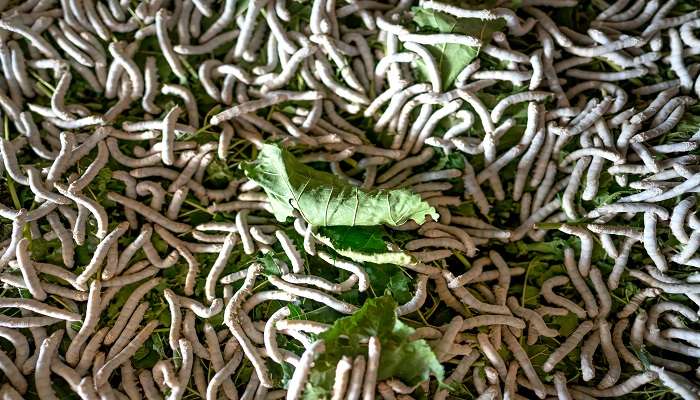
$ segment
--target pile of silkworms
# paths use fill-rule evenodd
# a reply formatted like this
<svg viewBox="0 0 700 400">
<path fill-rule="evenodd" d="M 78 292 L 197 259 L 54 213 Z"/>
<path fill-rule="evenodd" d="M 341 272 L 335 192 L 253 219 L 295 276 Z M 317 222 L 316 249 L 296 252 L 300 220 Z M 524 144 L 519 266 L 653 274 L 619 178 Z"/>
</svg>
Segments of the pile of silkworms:
<svg viewBox="0 0 700 400">
<path fill-rule="evenodd" d="M 676 0 L 595 1 L 539 0 L 502 1 L 493 8 L 472 10 L 436 1 L 274 0 L 154 0 L 0 0 L 0 106 L 5 125 L 0 143 L 0 234 L 0 385 L 0 398 L 167 399 L 192 398 L 250 400 L 308 397 L 315 360 L 328 349 L 320 336 L 337 318 L 355 313 L 366 298 L 382 294 L 365 264 L 338 256 L 321 241 L 301 215 L 288 224 L 275 220 L 265 191 L 235 168 L 268 142 L 279 142 L 304 162 L 366 190 L 409 188 L 437 210 L 440 219 L 386 228 L 389 233 L 411 238 L 401 246 L 416 262 L 391 267 L 408 280 L 409 301 L 400 302 L 395 314 L 432 348 L 445 373 L 442 384 L 435 376 L 413 387 L 395 377 L 381 379 L 382 337 L 367 337 L 366 354 L 337 360 L 332 400 L 436 398 L 522 399 L 527 398 L 591 399 L 654 392 L 646 397 L 700 399 L 700 273 L 700 219 L 695 212 L 700 183 L 700 133 L 680 129 L 700 95 L 700 12 Z M 417 9 L 479 24 L 502 23 L 490 40 L 462 33 L 424 31 L 411 22 Z M 478 56 L 447 83 L 441 51 L 461 46 L 476 49 Z M 541 257 L 547 273 L 530 280 L 535 249 L 554 243 L 561 257 Z M 584 26 L 565 26 L 560 16 L 581 11 L 593 16 Z M 259 255 L 274 254 L 281 274 L 264 273 Z M 300 304 L 332 314 L 332 320 L 296 315 Z M 333 271 L 334 281 L 313 273 L 311 264 Z M 289 379 L 279 379 L 280 365 L 292 366 Z M 560 321 L 576 321 L 567 330 Z"/>
</svg>

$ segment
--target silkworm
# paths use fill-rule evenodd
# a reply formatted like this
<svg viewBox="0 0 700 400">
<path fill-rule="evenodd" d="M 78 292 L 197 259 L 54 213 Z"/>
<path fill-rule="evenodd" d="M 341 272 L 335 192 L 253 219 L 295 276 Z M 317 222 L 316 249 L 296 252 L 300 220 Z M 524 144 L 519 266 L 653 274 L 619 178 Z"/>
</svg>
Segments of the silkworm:
<svg viewBox="0 0 700 400">
<path fill-rule="evenodd" d="M 564 264 L 566 268 L 566 271 L 572 283 L 583 299 L 586 306 L 586 310 L 589 318 L 595 318 L 598 314 L 598 306 L 594 297 L 580 273 L 582 269 L 576 267 L 574 252 L 574 250 L 570 248 L 566 248 L 564 251 Z M 586 277 L 588 274 L 588 269 L 586 269 Z"/>
<path fill-rule="evenodd" d="M 616 397 L 628 394 L 638 388 L 638 387 L 650 382 L 658 378 L 657 372 L 647 371 L 646 372 L 631 376 L 630 378 L 619 384 L 606 389 L 595 389 L 576 385 L 572 386 L 572 389 L 596 397 Z"/>
<path fill-rule="evenodd" d="M 147 206 L 136 201 L 110 191 L 106 196 L 111 200 L 121 204 L 128 208 L 133 210 L 142 215 L 147 219 L 173 232 L 182 233 L 190 231 L 192 227 L 186 224 L 185 224 L 171 220 Z"/>
<path fill-rule="evenodd" d="M 29 243 L 29 239 L 23 238 L 16 243 L 16 256 L 18 266 L 21 272 L 24 283 L 34 299 L 41 301 L 44 301 L 47 297 L 45 290 L 42 287 L 40 283 L 39 278 L 31 260 L 28 249 Z"/>
<path fill-rule="evenodd" d="M 569 277 L 563 276 L 558 276 L 547 279 L 542 285 L 541 293 L 547 302 L 564 308 L 575 314 L 580 318 L 586 318 L 586 311 L 575 303 L 565 298 L 555 294 L 553 291 L 553 287 L 564 285 L 570 282 Z"/>
<path fill-rule="evenodd" d="M 114 343 L 120 336 L 123 330 L 127 327 L 127 323 L 139 305 L 141 299 L 161 282 L 160 278 L 156 278 L 147 281 L 136 288 L 129 296 L 123 305 L 120 313 L 111 329 L 105 336 L 104 343 L 107 345 Z"/>
<path fill-rule="evenodd" d="M 166 15 L 167 11 L 164 9 L 160 9 L 156 14 L 155 19 L 156 33 L 159 46 L 171 69 L 179 79 L 186 80 L 187 74 L 180 61 L 177 54 L 174 51 L 168 34 L 167 19 L 170 18 Z"/>
<path fill-rule="evenodd" d="M 533 388 L 534 392 L 540 397 L 544 397 L 545 391 L 545 387 L 533 367 L 527 354 L 516 339 L 509 330 L 503 330 L 503 337 L 509 349 L 513 354 Z M 506 376 L 508 375 L 508 371 L 506 371 Z"/>
<path fill-rule="evenodd" d="M 229 43 L 239 36 L 239 31 L 235 30 L 231 30 L 217 35 L 209 40 L 198 45 L 186 44 L 180 44 L 173 46 L 173 51 L 178 54 L 187 56 L 196 55 L 200 55 L 210 53 L 214 51 L 218 48 L 227 43 Z"/>
<path fill-rule="evenodd" d="M 255 369 L 257 376 L 260 380 L 261 385 L 268 387 L 272 387 L 272 383 L 268 375 L 268 370 L 263 361 L 258 350 L 252 344 L 239 324 L 233 321 L 228 321 L 227 324 L 231 332 L 238 341 L 246 356 Z"/>
<path fill-rule="evenodd" d="M 178 348 L 178 342 L 180 338 L 180 327 L 182 320 L 182 315 L 180 311 L 181 304 L 180 303 L 180 298 L 169 289 L 165 289 L 163 294 L 168 304 L 171 319 L 168 337 L 168 341 L 171 348 L 175 352 Z"/>
<path fill-rule="evenodd" d="M 583 321 L 576 329 L 560 346 L 557 350 L 550 354 L 543 366 L 543 370 L 547 372 L 551 371 L 560 361 L 578 345 L 583 338 L 593 327 L 593 323 L 590 321 Z"/>
<path fill-rule="evenodd" d="M 665 221 L 669 219 L 669 212 L 664 208 L 654 204 L 636 203 L 613 203 L 607 205 L 601 206 L 595 209 L 586 216 L 590 218 L 597 218 L 603 215 L 622 213 L 647 213 L 656 215 L 661 220 Z"/>
<path fill-rule="evenodd" d="M 418 310 L 424 303 L 428 295 L 427 291 L 428 275 L 419 275 L 416 285 L 416 290 L 414 296 L 407 303 L 400 305 L 397 309 L 397 314 L 399 316 L 408 314 Z"/>
<path fill-rule="evenodd" d="M 115 369 L 133 356 L 136 352 L 146 341 L 155 329 L 160 323 L 158 320 L 153 320 L 148 322 L 130 342 L 117 354 L 96 371 L 95 376 L 95 385 L 99 387 L 107 383 L 107 380 L 111 374 Z"/>
<path fill-rule="evenodd" d="M 55 394 L 51 385 L 50 372 L 51 361 L 55 356 L 64 334 L 64 330 L 58 330 L 44 340 L 41 344 L 36 364 L 36 368 L 34 376 L 35 380 L 35 387 L 37 391 L 37 394 L 43 398 L 56 398 Z M 25 388 L 18 387 L 20 392 L 24 392 L 26 389 L 26 381 L 24 387 Z"/>
<path fill-rule="evenodd" d="M 484 326 L 505 325 L 518 329 L 524 329 L 526 326 L 522 319 L 506 315 L 480 315 L 464 319 L 460 329 L 462 331 L 476 328 Z"/>
<path fill-rule="evenodd" d="M 691 208 L 696 202 L 696 198 L 692 196 L 684 199 L 677 204 L 673 209 L 670 219 L 669 225 L 674 236 L 680 242 L 684 244 L 688 243 L 689 237 L 684 228 L 684 223 Z"/>
<path fill-rule="evenodd" d="M 0 28 L 13 32 L 22 36 L 29 41 L 32 45 L 49 59 L 61 59 L 61 57 L 51 44 L 38 34 L 20 23 L 4 20 L 0 22 Z"/>
<path fill-rule="evenodd" d="M 556 337 L 559 333 L 555 330 L 547 327 L 546 324 L 540 315 L 534 311 L 520 306 L 515 298 L 511 296 L 507 301 L 507 305 L 515 315 L 524 319 L 531 323 L 538 333 L 547 337 Z"/>
<path fill-rule="evenodd" d="M 104 238 L 98 245 L 89 263 L 81 274 L 76 277 L 75 284 L 84 288 L 88 280 L 95 274 L 106 258 L 108 250 L 112 247 L 123 234 L 129 229 L 129 222 L 122 222 L 108 234 Z"/>
<path fill-rule="evenodd" d="M 368 349 L 368 355 L 364 378 L 362 385 L 362 399 L 367 400 L 374 399 L 376 390 L 377 377 L 379 370 L 381 346 L 379 338 L 376 336 L 372 336 L 369 338 Z"/>
<path fill-rule="evenodd" d="M 595 366 L 593 363 L 594 354 L 600 344 L 601 338 L 599 332 L 595 331 L 586 339 L 581 347 L 581 359 L 580 363 L 581 367 L 582 377 L 584 381 L 591 381 L 595 376 Z"/>
<path fill-rule="evenodd" d="M 496 305 L 482 302 L 475 297 L 464 287 L 455 287 L 453 290 L 462 303 L 483 313 L 498 314 L 510 315 L 511 313 L 507 307 L 503 305 Z M 454 276 L 448 271 L 443 271 L 443 275 L 446 280 L 450 281 L 454 279 Z"/>
<path fill-rule="evenodd" d="M 82 346 L 93 333 L 99 321 L 100 309 L 100 299 L 101 285 L 99 281 L 93 281 L 90 285 L 90 290 L 87 304 L 86 315 L 80 330 L 72 340 L 65 354 L 66 362 L 70 365 L 74 366 L 78 365 Z"/>
<path fill-rule="evenodd" d="M 270 283 L 284 291 L 303 298 L 308 298 L 326 305 L 334 309 L 339 312 L 346 314 L 350 314 L 354 312 L 356 308 L 355 306 L 336 299 L 322 292 L 315 289 L 305 288 L 288 283 L 274 276 L 270 276 L 269 279 Z"/>
<path fill-rule="evenodd" d="M 294 273 L 299 273 L 303 272 L 304 264 L 300 254 L 291 240 L 282 230 L 275 231 L 275 236 L 285 252 L 292 264 L 292 269 Z"/>
<path fill-rule="evenodd" d="M 61 194 L 69 198 L 78 204 L 78 220 L 81 216 L 81 210 L 88 210 L 93 216 L 97 223 L 97 230 L 95 234 L 98 238 L 103 239 L 107 234 L 108 218 L 105 209 L 100 204 L 84 195 L 72 191 L 63 184 L 55 183 L 54 186 Z M 79 227 L 84 230 L 84 225 L 81 227 L 76 221 L 76 227 L 73 234 L 77 244 L 83 244 L 83 239 L 77 240 L 83 235 L 76 235 L 77 229 Z M 84 222 L 87 218 L 87 214 L 83 211 L 84 218 Z"/>
</svg>

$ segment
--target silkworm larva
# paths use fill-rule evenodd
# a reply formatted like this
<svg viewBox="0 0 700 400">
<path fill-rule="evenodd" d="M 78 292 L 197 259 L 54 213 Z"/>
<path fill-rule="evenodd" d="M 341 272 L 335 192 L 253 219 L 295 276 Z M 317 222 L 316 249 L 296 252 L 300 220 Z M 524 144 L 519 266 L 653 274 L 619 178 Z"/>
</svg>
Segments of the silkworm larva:
<svg viewBox="0 0 700 400">
<path fill-rule="evenodd" d="M 621 367 L 618 354 L 613 344 L 609 323 L 602 319 L 599 323 L 598 329 L 601 343 L 601 347 L 608 364 L 608 371 L 599 383 L 598 388 L 603 389 L 613 386 L 619 379 L 621 372 Z"/>
<path fill-rule="evenodd" d="M 24 282 L 32 297 L 40 301 L 44 301 L 47 297 L 46 293 L 42 287 L 39 278 L 31 260 L 28 248 L 29 246 L 29 239 L 23 238 L 16 243 L 16 251 L 17 263 L 22 275 Z"/>
<path fill-rule="evenodd" d="M 351 314 L 357 309 L 354 305 L 338 300 L 318 290 L 302 287 L 288 283 L 281 279 L 275 276 L 270 276 L 269 280 L 271 284 L 287 292 L 297 296 L 310 299 L 326 305 L 334 309 L 339 312 L 346 314 Z"/>
<path fill-rule="evenodd" d="M 51 374 L 50 368 L 52 360 L 55 356 L 64 334 L 64 330 L 58 330 L 45 339 L 41 344 L 36 364 L 36 368 L 34 376 L 35 382 L 35 387 L 38 395 L 42 398 L 52 399 L 53 398 L 57 398 L 51 385 L 50 373 Z M 22 392 L 21 387 L 18 387 L 19 391 Z M 26 391 L 26 382 L 24 388 Z"/>
<path fill-rule="evenodd" d="M 0 350 L 0 370 L 2 371 L 9 382 L 18 392 L 22 394 L 26 393 L 28 386 L 28 384 L 21 372 L 15 364 L 13 364 L 11 360 L 4 351 Z M 3 392 L 7 393 L 4 389 L 6 389 L 3 386 Z M 46 368 L 45 364 L 43 368 Z M 44 376 L 46 373 L 44 370 Z M 18 398 L 22 398 L 20 395 Z"/>
<path fill-rule="evenodd" d="M 87 341 L 88 337 L 93 334 L 99 321 L 100 311 L 100 302 L 101 283 L 98 281 L 94 281 L 90 284 L 90 288 L 85 318 L 79 331 L 71 342 L 65 354 L 65 358 L 67 363 L 72 366 L 77 366 L 79 362 L 83 344 Z"/>
<path fill-rule="evenodd" d="M 156 30 L 159 46 L 171 69 L 180 80 L 187 80 L 187 73 L 177 55 L 174 51 L 168 34 L 167 19 L 169 19 L 166 9 L 161 9 L 156 13 L 155 22 Z"/>
<path fill-rule="evenodd" d="M 586 311 L 575 303 L 561 296 L 557 295 L 553 292 L 553 288 L 557 286 L 561 286 L 570 282 L 569 278 L 565 276 L 556 276 L 547 280 L 542 284 L 541 293 L 547 302 L 564 308 L 575 314 L 580 318 L 586 318 Z"/>
<path fill-rule="evenodd" d="M 544 385 L 535 370 L 530 361 L 530 358 L 510 330 L 504 328 L 503 333 L 503 338 L 510 351 L 512 352 L 538 397 L 544 397 L 546 391 Z M 504 378 L 508 376 L 507 370 Z"/>
<path fill-rule="evenodd" d="M 223 374 L 229 371 L 228 375 L 223 375 L 215 381 L 210 382 L 207 392 L 208 394 L 217 391 L 219 385 L 223 386 L 224 391 L 228 397 L 229 396 L 235 393 L 237 397 L 237 393 L 232 381 L 228 378 L 231 372 L 229 364 L 225 364 L 221 353 L 219 341 L 213 328 L 208 322 L 205 322 L 204 327 L 205 340 L 209 351 L 209 356 L 214 370 L 218 373 L 223 370 L 227 370 Z M 237 366 L 238 362 L 234 365 Z"/>
<path fill-rule="evenodd" d="M 582 343 L 580 361 L 582 376 L 583 380 L 587 382 L 593 379 L 595 375 L 594 355 L 601 341 L 599 332 L 595 331 Z"/>
<path fill-rule="evenodd" d="M 606 318 L 610 311 L 612 307 L 612 300 L 610 294 L 599 269 L 594 267 L 591 270 L 589 275 L 597 296 L 599 304 L 599 312 L 598 317 Z"/>
<path fill-rule="evenodd" d="M 26 26 L 20 23 L 4 20 L 0 22 L 0 28 L 19 34 L 29 41 L 32 45 L 49 59 L 60 59 L 62 58 L 49 42 L 44 39 L 41 35 L 33 31 Z"/>
<path fill-rule="evenodd" d="M 113 192 L 108 192 L 107 197 L 111 200 L 121 204 L 128 208 L 133 210 L 142 215 L 147 219 L 171 231 L 179 233 L 184 233 L 189 231 L 193 228 L 189 225 L 171 220 L 147 206 L 143 204 Z"/>
<path fill-rule="evenodd" d="M 626 395 L 643 385 L 655 380 L 658 379 L 658 373 L 651 371 L 648 371 L 632 376 L 623 382 L 606 389 L 598 389 L 576 385 L 572 386 L 572 389 L 594 397 L 617 397 Z"/>
<path fill-rule="evenodd" d="M 133 312 L 128 318 L 129 319 L 124 328 L 119 334 L 119 337 L 110 348 L 107 354 L 107 360 L 110 360 L 129 343 L 140 326 L 144 316 L 150 305 L 147 301 L 139 304 Z M 87 370 L 92 363 L 92 357 L 85 359 L 81 358 L 78 367 L 84 364 L 84 370 Z M 106 336 L 107 332 L 110 328 L 104 327 L 105 331 L 102 336 Z M 98 346 L 103 342 L 101 340 Z M 102 331 L 101 329 L 98 333 Z"/>
<path fill-rule="evenodd" d="M 226 322 L 229 328 L 238 341 L 246 356 L 253 366 L 262 386 L 268 387 L 272 387 L 273 385 L 268 374 L 268 370 L 257 348 L 253 345 L 243 329 L 237 322 L 230 320 Z"/>
<path fill-rule="evenodd" d="M 590 321 L 583 321 L 576 329 L 554 352 L 550 354 L 543 366 L 543 370 L 547 372 L 552 371 L 555 366 L 580 343 L 583 338 L 593 327 L 593 323 Z"/>
<path fill-rule="evenodd" d="M 524 329 L 526 326 L 522 319 L 513 317 L 508 315 L 480 315 L 464 319 L 461 327 L 461 331 L 472 329 L 484 326 L 501 325 L 506 325 L 518 329 Z"/>
<path fill-rule="evenodd" d="M 286 234 L 285 231 L 280 230 L 275 231 L 275 235 L 282 248 L 292 264 L 292 269 L 294 273 L 302 273 L 304 267 L 303 260 L 296 247 L 291 240 Z"/>
<path fill-rule="evenodd" d="M 477 338 L 480 349 L 484 354 L 489 361 L 492 366 L 498 371 L 498 375 L 503 379 L 505 379 L 507 372 L 507 368 L 503 359 L 499 354 L 489 339 L 488 335 L 484 333 L 478 333 Z"/>
<path fill-rule="evenodd" d="M 92 182 L 107 163 L 109 159 L 109 152 L 108 147 L 104 141 L 100 141 L 97 145 L 97 154 L 95 158 L 85 170 L 81 176 L 69 184 L 69 190 L 72 191 L 80 192 Z"/>
<path fill-rule="evenodd" d="M 643 241 L 644 247 L 647 253 L 652 259 L 657 268 L 662 272 L 667 269 L 667 262 L 665 256 L 660 251 L 658 247 L 656 232 L 657 222 L 657 215 L 651 212 L 644 212 L 644 230 Z"/>
<path fill-rule="evenodd" d="M 540 335 L 547 337 L 554 337 L 558 336 L 558 331 L 548 327 L 540 315 L 533 310 L 520 306 L 516 298 L 512 296 L 508 298 L 507 303 L 508 307 L 512 310 L 515 315 L 526 320 L 532 324 Z M 522 329 L 524 329 L 524 323 Z"/>
<path fill-rule="evenodd" d="M 178 342 L 180 338 L 180 328 L 182 320 L 182 314 L 180 310 L 180 299 L 171 289 L 164 289 L 163 294 L 168 304 L 171 319 L 168 337 L 169 345 L 173 351 L 177 351 L 178 347 Z"/>
<path fill-rule="evenodd" d="M 95 274 L 104 261 L 110 248 L 117 243 L 117 240 L 129 229 L 129 222 L 122 222 L 116 227 L 100 242 L 95 250 L 90 262 L 81 274 L 76 277 L 75 283 L 80 287 L 85 288 L 85 285 L 90 278 Z"/>
<path fill-rule="evenodd" d="M 428 275 L 419 275 L 416 284 L 416 290 L 414 296 L 407 302 L 399 306 L 396 311 L 399 316 L 408 314 L 418 310 L 424 304 L 428 294 L 427 291 Z"/>
<path fill-rule="evenodd" d="M 139 305 L 140 300 L 151 290 L 159 284 L 161 280 L 160 278 L 155 278 L 145 282 L 136 288 L 129 296 L 122 307 L 119 315 L 113 326 L 107 334 L 104 340 L 105 345 L 109 345 L 113 343 L 121 336 L 121 332 L 125 329 L 130 318 L 132 316 Z"/>
<path fill-rule="evenodd" d="M 15 353 L 15 358 L 14 363 L 18 368 L 22 368 L 23 364 L 29 357 L 29 346 L 26 338 L 22 334 L 17 331 L 8 328 L 0 327 L 0 337 L 1 337 L 7 340 L 13 345 Z"/>
<path fill-rule="evenodd" d="M 115 43 L 110 43 L 108 47 L 109 52 L 128 74 L 131 84 L 131 98 L 134 100 L 140 99 L 144 92 L 144 77 L 141 71 L 132 58 L 128 56 L 124 42 L 117 42 Z"/>
<path fill-rule="evenodd" d="M 76 222 L 76 226 L 73 232 L 74 239 L 79 245 L 83 244 L 85 224 L 88 216 L 87 211 L 94 216 L 97 223 L 97 230 L 95 234 L 99 239 L 103 239 L 107 235 L 108 223 L 108 218 L 104 207 L 97 202 L 80 193 L 74 192 L 64 185 L 55 182 L 54 186 L 61 194 L 69 198 L 78 204 L 78 221 L 81 217 L 81 209 L 83 213 L 82 225 Z M 76 234 L 79 233 L 78 229 L 82 229 L 82 234 Z"/>
<path fill-rule="evenodd" d="M 575 257 L 573 249 L 569 248 L 565 248 L 565 258 L 564 263 L 571 282 L 584 300 L 586 310 L 590 318 L 595 318 L 599 313 L 599 309 L 593 295 L 582 276 L 583 274 L 580 272 L 581 268 L 577 268 L 575 261 Z"/>
<path fill-rule="evenodd" d="M 26 61 L 23 53 L 20 47 L 14 40 L 8 43 L 11 53 L 11 58 L 12 70 L 21 89 L 25 97 L 34 97 L 35 93 L 33 87 L 33 81 L 29 78 L 26 67 Z"/>
<path fill-rule="evenodd" d="M 148 322 L 130 342 L 117 354 L 96 371 L 95 376 L 95 385 L 99 387 L 107 383 L 107 380 L 113 371 L 122 364 L 130 359 L 136 352 L 146 341 L 151 335 L 153 331 L 160 323 L 158 320 L 153 320 Z"/>
<path fill-rule="evenodd" d="M 277 331 L 276 328 L 277 321 L 287 318 L 290 314 L 288 307 L 283 307 L 273 313 L 265 324 L 264 336 L 265 346 L 268 356 L 276 362 L 280 364 L 284 362 L 284 358 L 280 353 L 276 338 Z"/>
</svg>

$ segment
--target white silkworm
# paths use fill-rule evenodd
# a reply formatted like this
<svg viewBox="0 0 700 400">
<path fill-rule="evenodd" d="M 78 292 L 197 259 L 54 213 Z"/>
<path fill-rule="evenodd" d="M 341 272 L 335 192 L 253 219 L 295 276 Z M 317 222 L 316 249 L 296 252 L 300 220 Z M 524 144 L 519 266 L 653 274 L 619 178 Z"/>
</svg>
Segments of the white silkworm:
<svg viewBox="0 0 700 400">
<path fill-rule="evenodd" d="M 118 42 L 116 43 L 110 43 L 108 47 L 109 52 L 127 73 L 131 83 L 131 98 L 134 100 L 138 99 L 144 94 L 144 77 L 136 63 L 128 55 L 124 42 Z"/>
<path fill-rule="evenodd" d="M 658 247 L 656 232 L 657 224 L 657 214 L 650 212 L 644 212 L 644 228 L 643 241 L 644 247 L 647 253 L 652 259 L 657 268 L 662 272 L 667 269 L 667 262 L 665 256 L 660 251 Z"/>
<path fill-rule="evenodd" d="M 319 355 L 325 351 L 325 344 L 323 340 L 317 340 L 304 352 L 294 373 L 289 382 L 286 396 L 287 400 L 297 400 L 301 395 L 304 387 L 305 387 L 307 379 L 314 361 Z"/>
<path fill-rule="evenodd" d="M 236 214 L 235 221 L 237 229 L 244 247 L 244 252 L 247 254 L 253 254 L 255 250 L 255 245 L 252 237 L 249 231 L 247 222 L 248 210 L 241 210 Z"/>
<path fill-rule="evenodd" d="M 190 231 L 193 228 L 189 225 L 171 220 L 147 206 L 138 202 L 135 200 L 125 197 L 113 192 L 108 192 L 107 197 L 111 200 L 121 204 L 127 208 L 131 209 L 142 215 L 147 219 L 173 232 L 182 233 Z"/>
<path fill-rule="evenodd" d="M 79 208 L 78 218 L 81 218 L 81 210 L 85 210 L 90 212 L 94 216 L 97 223 L 97 232 L 94 234 L 101 239 L 107 235 L 108 219 L 105 209 L 100 204 L 84 195 L 72 191 L 63 184 L 55 183 L 54 186 L 61 194 L 69 198 L 78 204 Z M 83 235 L 76 235 L 77 229 L 80 225 L 76 222 L 76 229 L 74 229 L 74 240 L 79 244 L 83 244 L 83 239 L 78 240 L 77 238 Z M 83 221 L 87 219 L 87 214 L 83 211 L 84 219 Z M 83 222 L 82 229 L 84 229 L 84 223 L 86 222 Z"/>
<path fill-rule="evenodd" d="M 352 365 L 351 358 L 347 356 L 343 356 L 338 362 L 336 366 L 331 400 L 343 400 L 350 379 L 350 375 L 352 370 Z"/>
<path fill-rule="evenodd" d="M 49 399 L 57 399 L 55 394 L 51 385 L 50 372 L 51 363 L 53 358 L 56 357 L 56 353 L 64 334 L 64 330 L 58 330 L 52 334 L 41 343 L 36 364 L 36 368 L 34 376 L 35 380 L 35 388 L 39 397 Z M 24 388 L 26 391 L 26 382 Z M 19 388 L 21 392 L 24 392 Z"/>
<path fill-rule="evenodd" d="M 294 273 L 299 273 L 303 272 L 304 265 L 303 260 L 296 247 L 291 240 L 286 234 L 283 230 L 280 230 L 275 231 L 275 236 L 292 264 L 292 269 Z"/>
<path fill-rule="evenodd" d="M 160 323 L 158 320 L 152 320 L 142 328 L 136 336 L 117 354 L 96 371 L 95 376 L 95 385 L 99 387 L 107 383 L 107 380 L 113 371 L 119 366 L 130 359 L 141 347 L 151 335 L 153 331 Z"/>
<path fill-rule="evenodd" d="M 602 319 L 599 323 L 598 330 L 600 338 L 602 350 L 608 363 L 608 371 L 601 381 L 598 386 L 601 389 L 612 387 L 619 379 L 621 372 L 621 367 L 618 355 L 613 343 L 609 323 Z"/>
<path fill-rule="evenodd" d="M 164 289 L 163 294 L 167 302 L 170 313 L 170 325 L 168 337 L 168 341 L 171 348 L 175 352 L 178 348 L 178 342 L 180 338 L 180 327 L 182 320 L 182 314 L 180 310 L 181 305 L 179 296 L 178 296 L 169 289 Z"/>
<path fill-rule="evenodd" d="M 379 338 L 376 336 L 372 336 L 369 338 L 368 349 L 368 355 L 364 379 L 363 378 L 362 396 L 362 400 L 370 400 L 375 398 L 377 379 L 380 361 L 381 345 Z"/>
<path fill-rule="evenodd" d="M 216 283 L 227 264 L 233 249 L 236 243 L 236 237 L 234 233 L 229 233 L 224 240 L 224 244 L 209 272 L 206 279 L 204 288 L 206 297 L 209 302 L 213 301 L 216 297 L 215 289 Z"/>
<path fill-rule="evenodd" d="M 139 305 L 141 299 L 161 282 L 160 278 L 156 278 L 147 281 L 134 289 L 123 305 L 120 313 L 109 332 L 105 335 L 104 343 L 107 345 L 114 343 L 121 335 L 132 315 L 136 313 L 135 311 Z"/>
<path fill-rule="evenodd" d="M 399 316 L 408 314 L 418 310 L 424 304 L 428 294 L 427 291 L 428 275 L 419 275 L 416 285 L 416 290 L 414 296 L 406 303 L 399 306 L 396 311 Z"/>
<path fill-rule="evenodd" d="M 155 19 L 156 33 L 160 49 L 171 69 L 179 79 L 186 80 L 187 76 L 187 73 L 177 55 L 173 49 L 168 33 L 167 20 L 170 18 L 166 15 L 167 11 L 164 9 L 160 9 L 156 14 Z"/>
<path fill-rule="evenodd" d="M 565 276 L 556 276 L 546 280 L 541 287 L 541 293 L 547 302 L 564 308 L 575 314 L 578 318 L 586 318 L 586 311 L 575 303 L 565 298 L 554 293 L 553 288 L 557 286 L 561 286 L 570 282 L 569 278 Z"/>
<path fill-rule="evenodd" d="M 7 20 L 2 20 L 0 23 L 0 28 L 19 34 L 28 40 L 32 45 L 49 59 L 60 59 L 62 58 L 49 42 L 45 40 L 42 36 L 20 23 Z"/>
<path fill-rule="evenodd" d="M 281 279 L 270 275 L 269 280 L 271 284 L 288 293 L 304 298 L 308 298 L 326 305 L 341 313 L 350 314 L 356 310 L 355 306 L 336 299 L 322 292 L 315 289 L 306 288 L 288 283 Z"/>
<path fill-rule="evenodd" d="M 260 354 L 256 347 L 254 347 L 239 324 L 229 320 L 227 324 L 231 332 L 238 341 L 246 356 L 254 366 L 257 376 L 260 380 L 261 384 L 266 387 L 272 387 L 272 383 L 268 375 L 268 370 L 261 358 Z"/>
<path fill-rule="evenodd" d="M 166 95 L 178 96 L 184 102 L 189 124 L 195 128 L 199 128 L 199 115 L 195 98 L 191 91 L 185 86 L 173 84 L 163 84 L 161 87 L 161 94 Z"/>
<path fill-rule="evenodd" d="M 117 240 L 129 229 L 129 222 L 122 222 L 117 227 L 104 237 L 104 238 L 98 245 L 89 263 L 81 274 L 76 277 L 75 284 L 80 287 L 85 288 L 85 285 L 90 278 L 95 274 L 104 261 L 110 248 L 117 243 Z"/>
<path fill-rule="evenodd" d="M 82 350 L 82 346 L 93 333 L 99 321 L 100 309 L 100 299 L 101 285 L 99 281 L 93 281 L 90 286 L 89 295 L 87 305 L 86 315 L 80 330 L 72 340 L 65 354 L 65 358 L 67 363 L 72 366 L 76 366 L 79 362 L 80 358 L 80 353 Z"/>
<path fill-rule="evenodd" d="M 543 370 L 547 372 L 551 371 L 558 363 L 580 343 L 583 338 L 593 327 L 593 323 L 590 321 L 583 321 L 576 329 L 554 352 L 550 354 L 543 366 Z"/>
<path fill-rule="evenodd" d="M 47 297 L 45 290 L 41 286 L 36 270 L 34 267 L 28 251 L 29 239 L 23 238 L 16 243 L 16 251 L 17 263 L 22 275 L 23 280 L 32 297 L 40 301 L 44 301 Z"/>
<path fill-rule="evenodd" d="M 689 238 L 684 228 L 684 224 L 692 206 L 696 204 L 696 197 L 691 196 L 679 202 L 674 208 L 671 215 L 669 225 L 673 234 L 678 241 L 684 244 L 688 242 Z"/>
</svg>

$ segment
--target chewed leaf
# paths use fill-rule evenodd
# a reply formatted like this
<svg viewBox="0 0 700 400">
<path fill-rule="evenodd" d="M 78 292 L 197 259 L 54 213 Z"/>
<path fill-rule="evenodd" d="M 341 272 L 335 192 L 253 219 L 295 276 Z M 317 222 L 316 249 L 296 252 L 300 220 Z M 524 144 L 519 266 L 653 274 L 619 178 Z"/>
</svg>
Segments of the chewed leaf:
<svg viewBox="0 0 700 400">
<path fill-rule="evenodd" d="M 360 310 L 349 316 L 337 320 L 330 329 L 320 334 L 319 338 L 325 340 L 326 350 L 314 363 L 303 395 L 305 399 L 313 399 L 330 398 L 336 366 L 341 357 L 362 355 L 367 357 L 367 341 L 370 336 L 377 336 L 382 347 L 377 379 L 381 381 L 390 378 L 397 378 L 409 385 L 415 385 L 433 375 L 439 380 L 443 379 L 444 371 L 433 351 L 425 340 L 411 340 L 410 335 L 415 331 L 397 319 L 395 312 L 397 305 L 392 296 L 384 296 L 374 299 L 368 299 Z"/>
<path fill-rule="evenodd" d="M 369 262 L 377 264 L 384 264 L 405 265 L 414 261 L 410 255 L 384 240 L 385 232 L 382 227 L 361 227 L 339 226 L 337 227 L 323 227 L 317 232 L 315 236 L 321 243 L 334 249 L 340 255 L 351 259 L 357 262 Z"/>
<path fill-rule="evenodd" d="M 435 209 L 422 200 L 419 196 L 406 189 L 365 191 L 346 182 L 329 173 L 318 171 L 298 161 L 291 153 L 277 145 L 265 143 L 258 157 L 254 162 L 245 163 L 241 166 L 248 178 L 261 186 L 267 194 L 276 218 L 280 221 L 285 221 L 296 208 L 307 222 L 315 226 L 368 226 L 384 224 L 396 226 L 412 220 L 419 224 L 424 223 L 427 214 L 438 219 Z"/>
<path fill-rule="evenodd" d="M 421 31 L 447 33 L 461 33 L 480 38 L 485 46 L 491 39 L 492 34 L 504 28 L 505 24 L 503 20 L 484 21 L 472 18 L 459 18 L 437 11 L 416 7 L 413 11 L 413 21 L 417 24 Z M 444 87 L 447 87 L 452 84 L 459 73 L 478 56 L 479 48 L 455 44 L 446 44 L 439 46 L 427 46 L 439 67 Z M 423 75 L 427 76 L 424 63 L 418 62 L 418 69 Z"/>
</svg>

